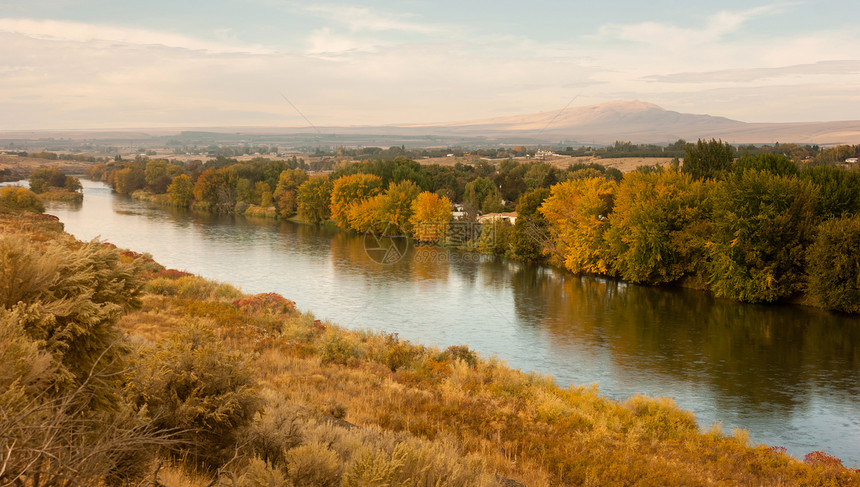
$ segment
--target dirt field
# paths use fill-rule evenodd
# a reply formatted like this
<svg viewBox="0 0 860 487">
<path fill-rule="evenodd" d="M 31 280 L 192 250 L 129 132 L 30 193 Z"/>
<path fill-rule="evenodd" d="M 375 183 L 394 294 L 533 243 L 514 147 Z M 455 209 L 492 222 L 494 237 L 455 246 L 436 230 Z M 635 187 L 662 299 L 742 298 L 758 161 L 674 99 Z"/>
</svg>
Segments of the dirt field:
<svg viewBox="0 0 860 487">
<path fill-rule="evenodd" d="M 0 154 L 0 171 L 8 169 L 12 174 L 23 178 L 34 169 L 56 167 L 68 174 L 74 174 L 79 175 L 84 173 L 85 169 L 93 163 L 62 160 L 54 160 L 26 157 L 4 154 Z M 13 178 L 7 177 L 6 179 L 14 180 Z"/>
<path fill-rule="evenodd" d="M 590 156 L 583 157 L 561 156 L 551 156 L 544 161 L 559 168 L 564 169 L 573 164 L 582 163 L 598 163 L 608 167 L 616 168 L 623 172 L 629 172 L 640 166 L 647 165 L 665 165 L 671 162 L 672 158 L 645 158 L 641 157 L 621 158 L 610 158 L 606 159 Z M 505 159 L 491 160 L 467 156 L 465 157 L 446 157 L 418 159 L 417 161 L 423 165 L 439 164 L 441 165 L 452 166 L 458 163 L 462 163 L 467 164 L 482 161 L 497 163 Z M 521 162 L 533 162 L 537 160 L 535 158 L 514 158 Z"/>
</svg>

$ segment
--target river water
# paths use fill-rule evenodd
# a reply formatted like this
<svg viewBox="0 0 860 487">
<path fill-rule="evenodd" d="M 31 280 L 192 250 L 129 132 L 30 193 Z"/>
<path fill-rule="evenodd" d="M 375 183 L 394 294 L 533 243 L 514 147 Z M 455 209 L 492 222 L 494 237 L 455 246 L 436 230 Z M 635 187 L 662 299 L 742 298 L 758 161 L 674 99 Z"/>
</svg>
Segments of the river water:
<svg viewBox="0 0 860 487">
<path fill-rule="evenodd" d="M 486 357 L 494 354 L 516 368 L 553 375 L 560 385 L 597 383 L 603 395 L 618 400 L 638 393 L 672 397 L 681 407 L 693 411 L 703 428 L 719 421 L 727 432 L 735 425 L 749 430 L 751 441 L 786 447 L 796 458 L 819 449 L 841 458 L 848 467 L 860 463 L 860 318 L 794 306 L 747 305 L 719 299 L 698 291 L 637 286 L 606 279 L 581 277 L 553 269 L 471 254 L 411 252 L 394 264 L 379 264 L 365 252 L 363 238 L 333 229 L 293 223 L 207 215 L 161 208 L 114 194 L 103 184 L 84 180 L 84 204 L 49 203 L 48 212 L 58 216 L 68 232 L 83 240 L 99 237 L 122 247 L 151 254 L 161 264 L 234 284 L 247 293 L 277 292 L 296 302 L 299 308 L 349 328 L 383 330 L 426 345 L 466 344 Z"/>
</svg>

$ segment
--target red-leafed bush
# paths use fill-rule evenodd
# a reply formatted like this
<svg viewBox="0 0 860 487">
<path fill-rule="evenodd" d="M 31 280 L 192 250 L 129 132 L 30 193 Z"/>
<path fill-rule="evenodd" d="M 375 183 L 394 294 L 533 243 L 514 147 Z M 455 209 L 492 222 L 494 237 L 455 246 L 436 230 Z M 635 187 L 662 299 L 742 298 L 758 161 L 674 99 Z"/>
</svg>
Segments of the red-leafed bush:
<svg viewBox="0 0 860 487">
<path fill-rule="evenodd" d="M 829 455 L 822 451 L 813 451 L 804 456 L 804 462 L 810 465 L 820 465 L 828 467 L 842 467 L 843 465 L 840 459 Z"/>
<path fill-rule="evenodd" d="M 296 311 L 295 303 L 276 293 L 261 293 L 249 297 L 238 299 L 233 301 L 233 305 L 246 312 L 251 313 L 256 313 L 287 314 Z"/>
</svg>

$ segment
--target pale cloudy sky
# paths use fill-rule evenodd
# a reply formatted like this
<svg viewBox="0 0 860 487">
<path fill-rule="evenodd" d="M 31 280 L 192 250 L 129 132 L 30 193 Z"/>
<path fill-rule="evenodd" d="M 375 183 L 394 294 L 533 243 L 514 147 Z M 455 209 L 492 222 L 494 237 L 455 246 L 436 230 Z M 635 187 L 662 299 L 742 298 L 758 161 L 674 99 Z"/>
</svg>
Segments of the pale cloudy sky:
<svg viewBox="0 0 860 487">
<path fill-rule="evenodd" d="M 284 98 L 285 95 L 315 125 L 410 123 L 468 120 L 559 109 L 617 100 L 640 99 L 676 111 L 713 114 L 753 122 L 860 119 L 860 0 L 754 1 L 636 0 L 567 1 L 417 0 L 315 3 L 268 0 L 98 0 L 0 0 L 0 129 L 87 128 L 230 125 L 308 125 Z"/>
</svg>

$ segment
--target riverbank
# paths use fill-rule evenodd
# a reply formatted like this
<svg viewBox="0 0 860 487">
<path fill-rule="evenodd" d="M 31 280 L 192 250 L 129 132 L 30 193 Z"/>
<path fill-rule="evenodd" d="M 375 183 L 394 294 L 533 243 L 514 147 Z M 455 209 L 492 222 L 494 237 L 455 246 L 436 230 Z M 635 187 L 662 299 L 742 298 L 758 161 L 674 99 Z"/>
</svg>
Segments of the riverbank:
<svg viewBox="0 0 860 487">
<path fill-rule="evenodd" d="M 671 400 L 636 397 L 620 402 L 604 399 L 594 387 L 561 388 L 548 377 L 514 371 L 496 359 L 479 357 L 466 347 L 432 348 L 406 342 L 393 335 L 346 330 L 295 311 L 290 301 L 271 294 L 245 296 L 231 286 L 162 268 L 141 255 L 124 251 L 122 260 L 146 263 L 141 308 L 124 315 L 118 323 L 133 343 L 156 348 L 189 322 L 208 327 L 230 352 L 246 354 L 269 415 L 260 416 L 259 423 L 278 411 L 294 422 L 302 415 L 300 442 L 289 447 L 308 454 L 317 446 L 308 438 L 336 438 L 322 454 L 338 460 L 326 471 L 341 477 L 354 469 L 365 449 L 348 438 L 388 435 L 388 447 L 374 447 L 379 462 L 397 463 L 393 450 L 399 443 L 436 451 L 439 465 L 471 455 L 470 485 L 492 485 L 497 474 L 531 486 L 586 484 L 693 485 L 732 484 L 781 485 L 860 485 L 860 476 L 817 454 L 806 465 L 770 447 L 749 445 L 743 430 L 727 434 L 716 427 L 701 432 L 691 414 L 677 408 Z M 40 215 L 2 215 L 3 233 L 25 233 L 40 241 L 65 239 L 55 220 Z M 261 464 L 246 457 L 235 465 L 237 478 L 248 474 L 252 464 L 272 475 L 290 476 L 289 462 Z M 329 417 L 341 418 L 359 429 L 332 421 Z"/>
</svg>

